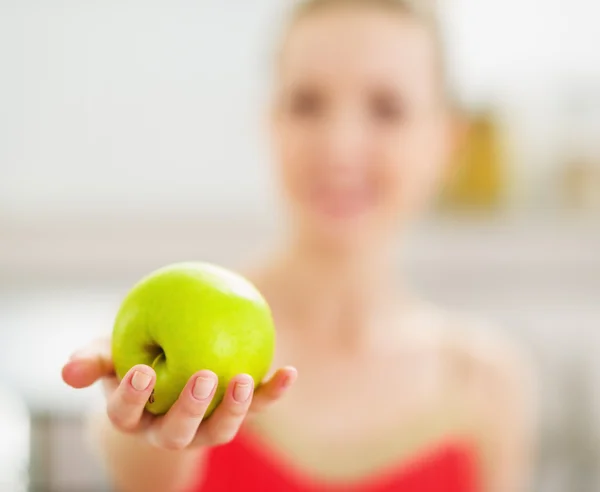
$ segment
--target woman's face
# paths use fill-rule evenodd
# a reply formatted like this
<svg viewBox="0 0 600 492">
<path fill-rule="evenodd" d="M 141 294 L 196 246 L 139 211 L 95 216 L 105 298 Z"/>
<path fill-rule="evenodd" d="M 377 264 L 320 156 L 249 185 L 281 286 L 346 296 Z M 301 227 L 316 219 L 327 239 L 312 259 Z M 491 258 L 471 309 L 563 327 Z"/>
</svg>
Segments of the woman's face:
<svg viewBox="0 0 600 492">
<path fill-rule="evenodd" d="M 275 157 L 283 189 L 299 232 L 314 241 L 336 247 L 351 248 L 383 240 L 391 234 L 398 222 L 404 222 L 427 203 L 436 189 L 446 160 L 448 139 L 436 45 L 428 28 L 412 18 L 375 9 L 348 8 L 325 11 L 311 15 L 295 24 L 287 38 L 279 65 L 273 123 Z"/>
</svg>

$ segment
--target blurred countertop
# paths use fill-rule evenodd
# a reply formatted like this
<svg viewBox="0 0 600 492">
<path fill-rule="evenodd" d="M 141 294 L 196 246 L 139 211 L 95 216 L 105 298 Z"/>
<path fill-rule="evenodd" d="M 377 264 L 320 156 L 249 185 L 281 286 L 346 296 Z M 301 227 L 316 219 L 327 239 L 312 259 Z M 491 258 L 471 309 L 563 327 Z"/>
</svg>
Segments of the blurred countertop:
<svg viewBox="0 0 600 492">
<path fill-rule="evenodd" d="M 0 215 L 0 278 L 13 285 L 47 280 L 51 283 L 79 281 L 111 281 L 117 278 L 128 280 L 158 266 L 174 261 L 200 259 L 236 267 L 241 266 L 267 250 L 286 225 L 268 215 L 252 214 L 227 215 L 215 213 L 207 217 L 177 218 L 89 218 L 78 220 L 3 221 Z M 600 266 L 600 215 L 588 216 L 539 214 L 526 216 L 506 214 L 494 216 L 439 216 L 423 222 L 399 240 L 397 251 L 402 263 L 434 267 L 450 265 L 449 260 L 455 260 L 459 269 L 482 263 L 502 272 L 507 264 L 529 269 L 548 265 Z"/>
</svg>

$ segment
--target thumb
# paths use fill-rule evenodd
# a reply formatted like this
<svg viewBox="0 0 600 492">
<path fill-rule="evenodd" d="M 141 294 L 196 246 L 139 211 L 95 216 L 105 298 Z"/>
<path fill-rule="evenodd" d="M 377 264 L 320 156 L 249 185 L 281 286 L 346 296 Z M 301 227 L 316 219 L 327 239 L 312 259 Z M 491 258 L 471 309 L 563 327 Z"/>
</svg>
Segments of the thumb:
<svg viewBox="0 0 600 492">
<path fill-rule="evenodd" d="M 62 378 L 65 383 L 74 388 L 82 388 L 89 387 L 101 378 L 114 374 L 114 368 L 111 356 L 110 345 L 110 340 L 101 340 L 95 342 L 87 347 L 76 352 L 62 368 Z"/>
</svg>

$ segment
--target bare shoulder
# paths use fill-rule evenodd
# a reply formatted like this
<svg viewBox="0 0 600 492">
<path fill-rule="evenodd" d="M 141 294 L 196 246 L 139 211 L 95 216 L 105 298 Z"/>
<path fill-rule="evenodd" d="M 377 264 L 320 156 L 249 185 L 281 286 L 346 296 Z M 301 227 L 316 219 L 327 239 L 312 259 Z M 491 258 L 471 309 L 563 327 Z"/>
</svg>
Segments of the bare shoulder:
<svg viewBox="0 0 600 492">
<path fill-rule="evenodd" d="M 498 491 L 515 490 L 528 490 L 530 474 L 535 458 L 537 443 L 539 400 L 537 378 L 534 369 L 533 359 L 522 346 L 499 328 L 487 321 L 463 315 L 445 315 L 443 324 L 444 357 L 452 369 L 444 372 L 451 375 L 453 401 L 459 405 L 464 424 L 479 446 L 488 490 Z"/>
<path fill-rule="evenodd" d="M 445 358 L 448 362 L 453 381 L 466 402 L 471 402 L 471 410 L 476 411 L 478 416 L 488 420 L 496 421 L 500 417 L 504 419 L 514 412 L 528 412 L 536 407 L 537 385 L 533 359 L 524 346 L 513 339 L 499 327 L 486 320 L 463 314 L 446 314 L 444 324 L 443 334 Z"/>
<path fill-rule="evenodd" d="M 449 315 L 445 332 L 448 355 L 469 373 L 473 375 L 492 379 L 498 382 L 512 382 L 523 379 L 531 370 L 531 358 L 524 346 L 515 340 L 498 326 L 487 320 L 471 316 L 459 314 Z"/>
</svg>

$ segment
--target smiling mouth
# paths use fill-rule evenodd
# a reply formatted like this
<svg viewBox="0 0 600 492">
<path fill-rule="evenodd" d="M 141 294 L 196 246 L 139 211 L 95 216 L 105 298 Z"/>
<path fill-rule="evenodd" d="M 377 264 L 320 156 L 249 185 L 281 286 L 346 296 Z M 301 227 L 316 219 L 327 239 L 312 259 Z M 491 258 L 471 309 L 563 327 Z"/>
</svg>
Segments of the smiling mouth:
<svg viewBox="0 0 600 492">
<path fill-rule="evenodd" d="M 355 191 L 341 193 L 323 192 L 315 194 L 313 198 L 313 204 L 319 212 L 329 217 L 340 219 L 356 217 L 366 212 L 372 204 L 372 197 L 365 191 Z"/>
</svg>

